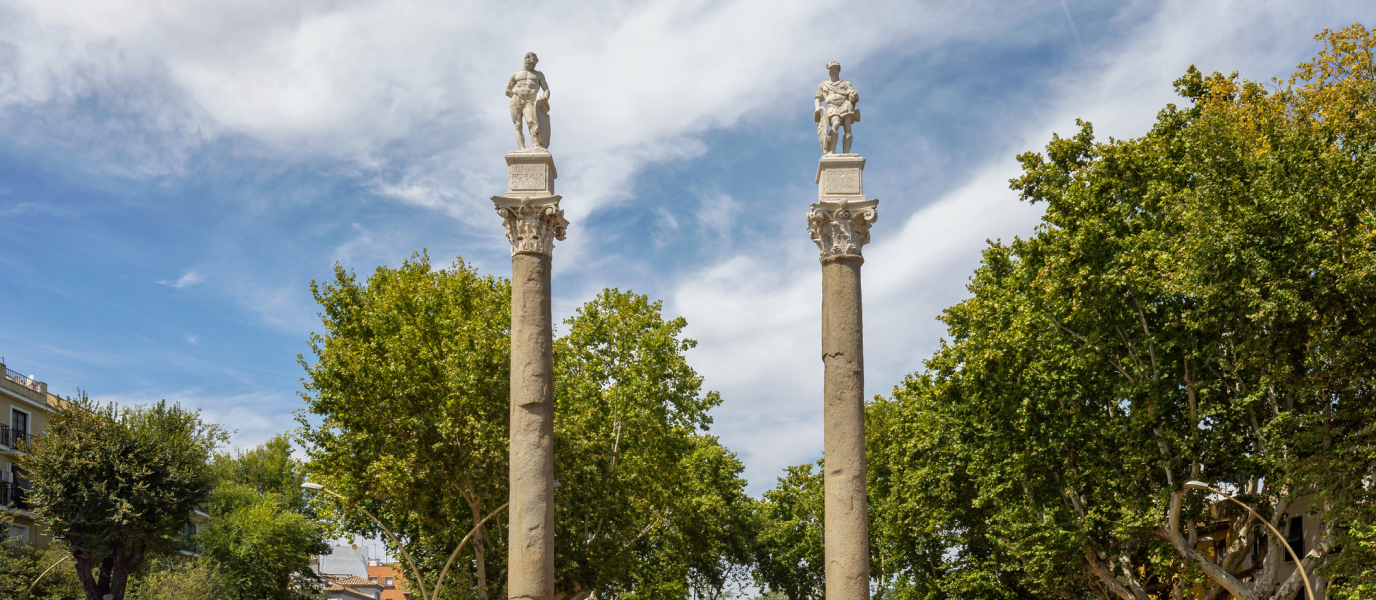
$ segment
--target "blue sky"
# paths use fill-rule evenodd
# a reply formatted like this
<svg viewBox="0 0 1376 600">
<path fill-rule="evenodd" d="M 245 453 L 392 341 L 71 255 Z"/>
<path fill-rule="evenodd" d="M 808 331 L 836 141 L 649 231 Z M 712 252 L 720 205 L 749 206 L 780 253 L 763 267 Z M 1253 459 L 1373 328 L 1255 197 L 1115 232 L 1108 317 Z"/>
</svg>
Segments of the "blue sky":
<svg viewBox="0 0 1376 600">
<path fill-rule="evenodd" d="M 1041 148 L 1053 132 L 1072 133 L 1077 116 L 1093 122 L 1099 138 L 1140 136 L 1173 95 L 1170 83 L 1191 64 L 1261 80 L 1283 75 L 1318 49 L 1313 33 L 1352 24 L 1371 13 L 1361 2 L 1115 2 L 1081 1 L 924 2 L 718 1 L 562 3 L 273 0 L 63 1 L 0 0 L 0 353 L 10 367 L 48 382 L 52 391 L 124 402 L 180 400 L 236 431 L 234 443 L 246 447 L 292 427 L 307 335 L 319 327 L 308 282 L 329 278 L 335 261 L 362 273 L 425 248 L 437 264 L 461 255 L 485 272 L 509 275 L 508 245 L 487 197 L 505 191 L 503 154 L 514 146 L 502 88 L 526 51 L 536 51 L 552 89 L 552 141 L 570 234 L 555 250 L 555 312 L 560 320 L 604 287 L 628 288 L 664 301 L 667 314 L 686 316 L 699 346 L 689 360 L 724 397 L 713 431 L 744 460 L 752 494 L 769 488 L 782 467 L 816 459 L 821 452 L 820 267 L 804 226 L 819 151 L 811 118 L 812 94 L 833 58 L 862 95 L 854 151 L 867 157 L 866 193 L 881 200 L 864 271 L 868 393 L 886 393 L 933 352 L 943 331 L 935 316 L 960 299 L 986 240 L 1030 234 L 1039 214 L 1006 188 L 1019 152 Z"/>
</svg>

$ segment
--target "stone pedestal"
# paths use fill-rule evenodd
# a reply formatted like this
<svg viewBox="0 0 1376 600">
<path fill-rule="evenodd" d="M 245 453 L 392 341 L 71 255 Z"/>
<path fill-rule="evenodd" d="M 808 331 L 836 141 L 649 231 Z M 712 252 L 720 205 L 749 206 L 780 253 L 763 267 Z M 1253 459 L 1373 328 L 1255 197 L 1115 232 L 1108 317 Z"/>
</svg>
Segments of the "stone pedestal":
<svg viewBox="0 0 1376 600">
<path fill-rule="evenodd" d="M 510 408 L 510 482 L 508 595 L 509 599 L 554 600 L 553 398 L 552 375 L 551 257 L 554 240 L 563 240 L 568 223 L 559 207 L 560 196 L 553 194 L 556 173 L 552 157 L 547 151 L 521 151 L 508 154 L 509 184 L 506 196 L 492 196 L 498 214 L 503 218 L 512 253 Z"/>
<path fill-rule="evenodd" d="M 823 274 L 822 355 L 825 371 L 824 393 L 825 519 L 824 527 L 826 592 L 827 600 L 867 600 L 869 596 L 869 566 L 866 482 L 862 299 L 861 288 L 862 246 L 869 242 L 869 228 L 876 221 L 878 199 L 865 199 L 862 186 L 865 159 L 855 154 L 823 155 L 817 170 L 818 201 L 811 205 L 808 215 L 808 231 L 820 250 Z"/>
</svg>

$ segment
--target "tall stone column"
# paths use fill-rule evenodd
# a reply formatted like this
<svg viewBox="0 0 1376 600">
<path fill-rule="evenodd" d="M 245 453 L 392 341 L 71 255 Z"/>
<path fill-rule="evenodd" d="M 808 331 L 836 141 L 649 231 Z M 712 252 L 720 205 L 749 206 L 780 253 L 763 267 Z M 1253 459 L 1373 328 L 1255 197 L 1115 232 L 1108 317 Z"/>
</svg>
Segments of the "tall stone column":
<svg viewBox="0 0 1376 600">
<path fill-rule="evenodd" d="M 825 370 L 824 394 L 825 510 L 824 539 L 826 590 L 827 600 L 868 600 L 870 576 L 868 546 L 861 270 L 861 247 L 869 242 L 869 228 L 877 218 L 877 199 L 866 200 L 862 191 L 862 176 L 865 159 L 856 154 L 827 154 L 820 159 L 817 174 L 819 197 L 808 213 L 808 232 L 821 251 L 823 300 L 822 305 L 822 358 Z"/>
<path fill-rule="evenodd" d="M 554 194 L 555 168 L 551 154 L 540 148 L 506 154 L 510 180 L 506 196 L 492 196 L 498 214 L 503 218 L 512 253 L 510 408 L 510 479 L 508 599 L 554 600 L 553 396 L 552 375 L 551 255 L 554 239 L 563 240 L 568 223 L 559 207 L 560 196 Z"/>
</svg>

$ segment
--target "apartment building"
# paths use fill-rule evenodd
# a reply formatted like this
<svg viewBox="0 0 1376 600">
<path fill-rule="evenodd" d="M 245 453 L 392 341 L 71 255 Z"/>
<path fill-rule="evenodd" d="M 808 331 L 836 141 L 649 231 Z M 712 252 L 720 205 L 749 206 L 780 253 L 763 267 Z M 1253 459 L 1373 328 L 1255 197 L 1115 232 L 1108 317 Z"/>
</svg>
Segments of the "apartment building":
<svg viewBox="0 0 1376 600">
<path fill-rule="evenodd" d="M 397 562 L 385 563 L 379 558 L 368 558 L 368 580 L 382 586 L 380 600 L 407 600 L 411 597 L 410 592 L 405 587 L 402 575 L 402 566 Z"/>
<path fill-rule="evenodd" d="M 0 379 L 0 430 L 0 506 L 15 517 L 4 536 L 10 543 L 27 544 L 46 549 L 51 540 L 43 535 L 36 522 L 36 516 L 28 511 L 27 494 L 29 483 L 20 467 L 15 464 L 16 458 L 23 453 L 24 444 L 45 431 L 48 416 L 57 404 L 58 398 L 47 391 L 47 384 L 31 375 L 26 376 L 9 368 L 0 358 L 0 369 L 5 373 Z"/>
<path fill-rule="evenodd" d="M 1310 495 L 1299 499 L 1289 504 L 1277 528 L 1285 537 L 1285 542 L 1301 559 L 1320 542 L 1323 535 L 1320 519 L 1308 513 L 1315 496 Z M 1236 540 L 1231 528 L 1235 519 L 1248 517 L 1226 500 L 1220 500 L 1209 508 L 1209 524 L 1200 526 L 1196 531 L 1199 536 L 1196 548 L 1206 557 L 1216 562 L 1223 556 Z M 1255 537 L 1257 541 L 1243 560 L 1233 566 L 1233 575 L 1245 584 L 1253 585 L 1252 577 L 1262 566 L 1261 557 L 1265 548 L 1274 540 L 1268 532 L 1258 531 Z M 1296 571 L 1296 564 L 1287 552 L 1277 569 L 1276 582 L 1285 581 Z M 1192 589 L 1194 598 L 1203 598 L 1207 586 L 1197 585 Z M 1292 600 L 1308 600 L 1309 593 L 1302 588 Z M 1227 600 L 1233 597 L 1225 592 L 1217 596 L 1221 600 Z M 1318 586 L 1320 581 L 1314 580 L 1314 584 Z"/>
</svg>

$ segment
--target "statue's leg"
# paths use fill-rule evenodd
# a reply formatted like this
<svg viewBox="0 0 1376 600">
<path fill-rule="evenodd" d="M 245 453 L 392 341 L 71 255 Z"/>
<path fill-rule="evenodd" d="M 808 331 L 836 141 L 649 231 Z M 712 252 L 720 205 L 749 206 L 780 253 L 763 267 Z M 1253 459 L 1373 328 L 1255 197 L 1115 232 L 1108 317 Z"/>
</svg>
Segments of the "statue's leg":
<svg viewBox="0 0 1376 600">
<path fill-rule="evenodd" d="M 531 147 L 536 148 L 541 147 L 540 127 L 535 102 L 529 102 L 524 108 L 524 114 L 529 128 L 531 140 Z"/>
<path fill-rule="evenodd" d="M 516 142 L 519 150 L 523 150 L 526 148 L 525 144 L 525 140 L 522 129 L 522 110 L 514 101 L 510 108 L 512 119 L 514 125 Z"/>
<path fill-rule="evenodd" d="M 850 119 L 846 119 L 844 125 L 843 152 L 847 154 L 851 153 L 851 147 L 853 139 L 851 131 L 851 123 Z"/>
<path fill-rule="evenodd" d="M 841 128 L 841 118 L 837 116 L 831 116 L 830 127 L 828 142 L 828 147 L 827 154 L 835 154 L 837 144 L 840 140 Z"/>
</svg>

